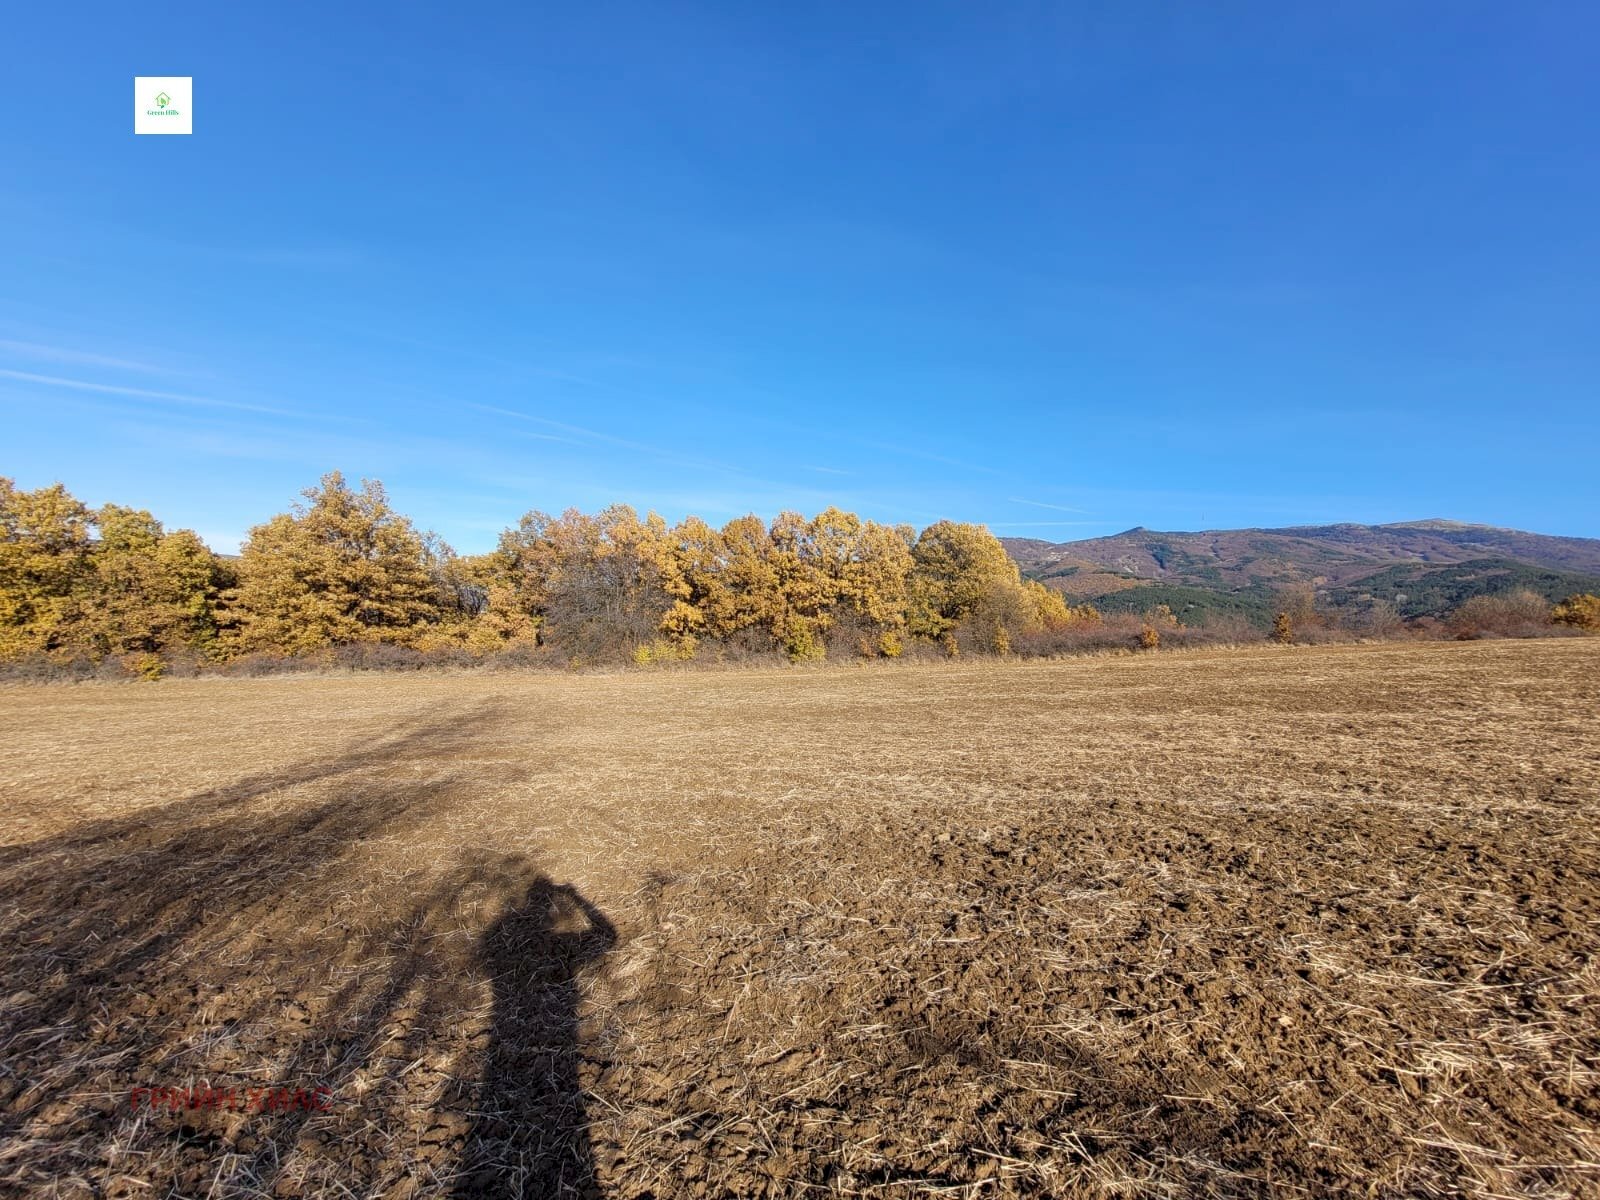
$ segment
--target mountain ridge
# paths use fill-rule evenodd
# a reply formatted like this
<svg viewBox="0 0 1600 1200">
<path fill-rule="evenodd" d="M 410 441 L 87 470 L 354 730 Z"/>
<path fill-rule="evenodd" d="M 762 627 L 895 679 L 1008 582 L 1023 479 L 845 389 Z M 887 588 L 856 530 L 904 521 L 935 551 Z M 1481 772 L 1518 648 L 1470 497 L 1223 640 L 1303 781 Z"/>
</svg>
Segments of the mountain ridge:
<svg viewBox="0 0 1600 1200">
<path fill-rule="evenodd" d="M 1600 539 L 1541 534 L 1494 526 L 1430 518 L 1377 525 L 1355 523 L 1194 531 L 1161 531 L 1139 526 L 1108 536 L 1055 543 L 1033 538 L 1000 538 L 1024 575 L 1084 599 L 1114 598 L 1109 606 L 1121 609 L 1155 597 L 1163 588 L 1179 589 L 1185 603 L 1207 607 L 1206 598 L 1188 594 L 1196 589 L 1216 595 L 1217 606 L 1234 612 L 1243 604 L 1263 611 L 1280 589 L 1310 583 L 1329 604 L 1342 605 L 1394 599 L 1406 615 L 1421 615 L 1470 595 L 1525 586 L 1544 593 L 1600 588 Z M 1370 578 L 1378 590 L 1361 587 Z"/>
</svg>

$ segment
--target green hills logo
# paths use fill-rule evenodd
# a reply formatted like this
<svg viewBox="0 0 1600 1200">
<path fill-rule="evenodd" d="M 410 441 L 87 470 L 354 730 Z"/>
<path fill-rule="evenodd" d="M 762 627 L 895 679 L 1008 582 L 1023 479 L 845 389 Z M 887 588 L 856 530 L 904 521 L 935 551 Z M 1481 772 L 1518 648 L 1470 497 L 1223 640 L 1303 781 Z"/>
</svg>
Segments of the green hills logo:
<svg viewBox="0 0 1600 1200">
<path fill-rule="evenodd" d="M 136 75 L 133 79 L 134 134 L 192 134 L 193 76 L 152 75 Z"/>
</svg>

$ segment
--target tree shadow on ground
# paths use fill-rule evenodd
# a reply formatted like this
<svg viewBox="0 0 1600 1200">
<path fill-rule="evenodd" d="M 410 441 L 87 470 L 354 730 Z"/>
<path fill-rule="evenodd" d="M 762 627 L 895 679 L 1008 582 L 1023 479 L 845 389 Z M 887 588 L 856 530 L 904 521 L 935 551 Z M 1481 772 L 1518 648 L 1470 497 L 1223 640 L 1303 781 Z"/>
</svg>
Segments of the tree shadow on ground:
<svg viewBox="0 0 1600 1200">
<path fill-rule="evenodd" d="M 581 1095 L 577 1089 L 577 970 L 611 944 L 611 925 L 573 891 L 550 884 L 527 857 L 452 845 L 442 862 L 420 831 L 471 802 L 477 782 L 458 760 L 503 718 L 492 705 L 473 705 L 305 763 L 0 851 L 0 1192 L 106 1196 L 190 1195 L 443 1194 L 460 1185 L 462 1163 L 507 1164 L 507 1180 L 525 1179 L 530 1196 L 549 1178 L 579 1196 L 589 1187 Z M 322 1094 L 329 1103 L 246 1112 L 246 1088 Z M 165 1088 L 188 1097 L 158 1104 L 137 1088 Z M 239 1095 L 229 1103 L 193 1101 L 231 1088 Z M 512 1194 L 506 1182 L 478 1194 Z"/>
</svg>

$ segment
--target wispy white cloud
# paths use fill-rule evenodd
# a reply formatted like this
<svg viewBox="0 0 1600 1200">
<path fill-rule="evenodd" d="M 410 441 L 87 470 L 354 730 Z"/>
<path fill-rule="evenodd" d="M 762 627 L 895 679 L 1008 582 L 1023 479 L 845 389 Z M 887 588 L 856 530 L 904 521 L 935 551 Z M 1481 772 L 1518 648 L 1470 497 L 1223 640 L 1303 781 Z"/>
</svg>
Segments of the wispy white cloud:
<svg viewBox="0 0 1600 1200">
<path fill-rule="evenodd" d="M 612 392 L 619 395 L 650 399 L 630 390 L 583 375 L 480 350 L 401 334 L 390 330 L 345 325 L 339 327 L 346 333 L 413 347 L 502 368 L 523 376 L 530 376 Z"/>
<path fill-rule="evenodd" d="M 151 364 L 46 344 L 0 338 L 0 350 L 23 358 L 154 374 L 177 374 L 171 370 Z"/>
<path fill-rule="evenodd" d="M 1026 528 L 1071 527 L 1114 528 L 1114 522 L 1098 521 L 1052 521 L 1030 522 L 1002 522 L 990 521 L 985 523 L 991 527 L 1002 528 Z"/>
<path fill-rule="evenodd" d="M 1032 500 L 1020 497 L 1008 497 L 1008 502 L 1028 506 L 1057 511 L 1087 515 L 1088 510 L 1080 508 Z"/>
<path fill-rule="evenodd" d="M 836 468 L 814 465 L 808 465 L 803 469 L 825 474 L 839 476 L 848 476 L 852 472 Z"/>
<path fill-rule="evenodd" d="M 473 403 L 469 406 L 502 415 L 518 418 L 584 438 L 663 458 L 676 458 L 675 453 L 665 448 L 639 442 L 596 430 L 552 419 L 502 408 Z"/>
<path fill-rule="evenodd" d="M 28 383 L 88 392 L 200 406 L 270 414 L 281 416 L 294 416 L 303 415 L 277 408 L 162 391 L 91 382 L 0 368 L 0 377 Z"/>
<path fill-rule="evenodd" d="M 467 402 L 466 406 L 480 411 L 527 421 L 539 421 L 542 420 L 516 411 L 474 402 Z M 560 436 L 530 431 L 520 431 L 520 436 L 560 443 L 575 445 L 584 444 L 577 440 Z"/>
<path fill-rule="evenodd" d="M 787 483 L 762 478 L 741 467 L 715 460 L 683 454 L 670 448 L 640 442 L 582 426 L 504 408 L 469 402 L 467 406 L 502 415 L 518 418 L 592 442 L 626 449 L 668 464 L 737 477 L 767 487 L 798 492 L 803 490 Z"/>
<path fill-rule="evenodd" d="M 1006 472 L 984 465 L 970 462 L 900 444 L 873 442 L 860 442 L 855 444 L 880 452 L 956 468 L 975 473 L 990 475 L 1004 475 Z"/>
</svg>

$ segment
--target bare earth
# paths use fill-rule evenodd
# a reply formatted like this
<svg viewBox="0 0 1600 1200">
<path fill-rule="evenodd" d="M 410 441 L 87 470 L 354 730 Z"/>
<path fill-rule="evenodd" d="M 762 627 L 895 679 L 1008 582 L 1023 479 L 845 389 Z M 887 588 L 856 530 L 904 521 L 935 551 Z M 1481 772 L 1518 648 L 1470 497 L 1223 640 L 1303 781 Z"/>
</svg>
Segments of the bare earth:
<svg viewBox="0 0 1600 1200">
<path fill-rule="evenodd" d="M 733 673 L 311 677 L 0 689 L 0 1193 L 70 1196 L 1530 1196 L 1600 1196 L 1600 639 L 1257 650 L 1033 663 Z M 330 1088 L 328 1110 L 135 1105 L 134 1087 Z"/>
</svg>

